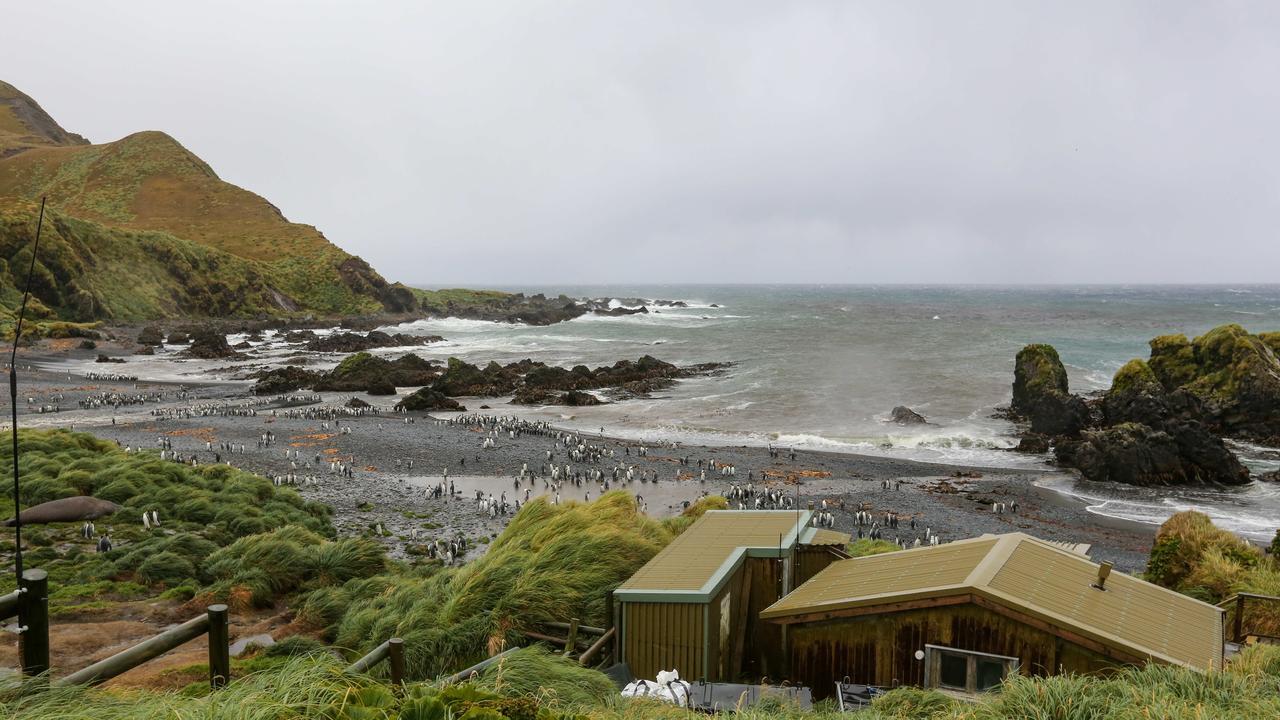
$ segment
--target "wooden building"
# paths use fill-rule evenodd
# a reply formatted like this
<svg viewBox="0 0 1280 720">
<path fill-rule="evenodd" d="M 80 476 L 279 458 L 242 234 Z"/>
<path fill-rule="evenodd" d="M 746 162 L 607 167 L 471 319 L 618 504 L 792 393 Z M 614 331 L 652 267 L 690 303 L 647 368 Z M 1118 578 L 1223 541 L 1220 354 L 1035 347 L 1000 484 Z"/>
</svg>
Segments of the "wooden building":
<svg viewBox="0 0 1280 720">
<path fill-rule="evenodd" d="M 634 677 L 654 677 L 659 670 L 677 669 L 683 679 L 725 682 L 744 677 L 755 679 L 783 671 L 782 627 L 759 620 L 759 613 L 837 559 L 847 558 L 843 551 L 848 535 L 809 527 L 812 512 L 782 511 L 710 511 L 703 515 L 614 592 L 615 624 L 620 633 L 621 660 L 627 663 Z"/>
<path fill-rule="evenodd" d="M 761 617 L 785 629 L 786 678 L 812 687 L 816 698 L 831 695 L 836 681 L 891 687 L 906 684 L 974 693 L 994 686 L 1010 672 L 1037 675 L 1098 672 L 1121 665 L 1157 662 L 1205 670 L 1222 668 L 1223 610 L 1097 564 L 1081 553 L 1018 532 L 835 562 L 761 613 Z"/>
</svg>

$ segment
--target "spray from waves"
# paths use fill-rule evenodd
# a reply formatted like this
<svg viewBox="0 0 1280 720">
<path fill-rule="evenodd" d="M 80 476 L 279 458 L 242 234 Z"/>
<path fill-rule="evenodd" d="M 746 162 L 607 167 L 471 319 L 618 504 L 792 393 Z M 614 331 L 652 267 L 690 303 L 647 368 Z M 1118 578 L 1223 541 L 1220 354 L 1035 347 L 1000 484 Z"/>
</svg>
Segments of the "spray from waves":
<svg viewBox="0 0 1280 720">
<path fill-rule="evenodd" d="M 473 319 L 455 318 L 440 318 L 436 319 L 428 318 L 377 328 L 383 332 L 427 335 L 466 332 L 492 331 L 496 329 L 516 327 L 508 323 Z"/>
<path fill-rule="evenodd" d="M 568 321 L 568 323 L 597 323 L 651 325 L 676 325 L 692 328 L 708 327 L 719 324 L 720 318 L 716 316 L 671 312 L 665 310 L 661 312 L 642 313 L 615 316 L 609 315 L 586 314 Z"/>
<path fill-rule="evenodd" d="M 1100 516 L 1158 526 L 1174 514 L 1190 510 L 1198 511 L 1210 517 L 1217 526 L 1260 541 L 1269 541 L 1275 534 L 1275 517 L 1264 509 L 1280 500 L 1280 489 L 1255 483 L 1239 493 L 1233 502 L 1224 504 L 1221 496 L 1201 497 L 1195 489 L 1187 489 L 1183 495 L 1171 488 L 1111 487 L 1086 482 L 1067 475 L 1057 475 L 1038 480 L 1037 485 L 1083 502 L 1089 512 Z"/>
</svg>

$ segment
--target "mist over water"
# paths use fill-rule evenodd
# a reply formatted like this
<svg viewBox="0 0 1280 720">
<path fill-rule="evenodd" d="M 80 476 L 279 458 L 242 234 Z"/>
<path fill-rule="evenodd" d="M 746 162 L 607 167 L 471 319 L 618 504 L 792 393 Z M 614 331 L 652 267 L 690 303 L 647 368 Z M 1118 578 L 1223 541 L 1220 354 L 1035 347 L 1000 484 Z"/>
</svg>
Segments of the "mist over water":
<svg viewBox="0 0 1280 720">
<path fill-rule="evenodd" d="M 512 412 L 633 438 L 669 438 L 708 444 L 766 444 L 1002 467 L 1043 468 L 1043 459 L 1007 452 L 1016 442 L 1012 425 L 991 415 L 1010 400 L 1014 355 L 1027 342 L 1054 344 L 1067 367 L 1073 393 L 1106 389 L 1114 372 L 1130 358 L 1149 356 L 1148 341 L 1157 334 L 1184 333 L 1191 337 L 1223 323 L 1238 323 L 1253 332 L 1280 329 L 1280 286 L 1093 286 L 1071 287 L 855 286 L 705 286 L 593 286 L 547 289 L 572 296 L 684 300 L 688 308 L 653 307 L 648 314 L 611 317 L 591 315 L 545 328 L 463 320 L 418 321 L 397 327 L 397 331 L 444 335 L 446 342 L 415 349 L 422 356 L 441 359 L 454 355 L 474 363 L 509 362 L 528 357 L 549 363 L 600 365 L 648 354 L 679 365 L 727 360 L 736 364 L 725 376 L 683 381 L 657 397 L 592 408 L 494 406 L 494 412 Z M 1124 508 L 1126 490 L 1087 488 L 1104 513 L 1126 516 L 1166 514 L 1163 499 L 1184 504 L 1180 492 L 1146 499 L 1158 508 Z M 890 410 L 904 404 L 929 418 L 929 426 L 902 427 L 887 421 Z M 1257 469 L 1274 461 L 1243 446 L 1240 454 Z M 1269 517 L 1280 517 L 1274 495 L 1257 492 Z M 1222 493 L 1210 491 L 1184 500 L 1212 504 Z"/>
</svg>

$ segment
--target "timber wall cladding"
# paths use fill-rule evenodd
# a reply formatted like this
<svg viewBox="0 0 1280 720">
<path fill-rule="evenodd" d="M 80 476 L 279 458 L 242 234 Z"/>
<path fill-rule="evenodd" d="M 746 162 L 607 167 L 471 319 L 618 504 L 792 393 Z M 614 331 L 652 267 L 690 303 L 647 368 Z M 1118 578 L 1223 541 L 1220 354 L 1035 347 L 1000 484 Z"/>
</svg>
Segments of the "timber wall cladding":
<svg viewBox="0 0 1280 720">
<path fill-rule="evenodd" d="M 632 602 L 623 605 L 626 636 L 624 651 L 626 660 L 634 676 L 640 678 L 653 678 L 659 670 L 677 669 L 682 679 L 694 679 L 702 676 L 703 670 L 702 648 L 704 639 L 703 618 L 705 605 L 700 603 L 656 603 Z"/>
<path fill-rule="evenodd" d="M 814 689 L 815 697 L 828 697 L 834 684 L 847 676 L 852 682 L 890 687 L 903 684 L 922 685 L 924 681 L 924 662 L 915 659 L 914 653 L 927 643 L 1019 658 L 1022 674 L 1045 675 L 1057 672 L 1091 672 L 1117 664 L 1094 653 L 1066 642 L 1054 635 L 975 606 L 961 605 L 792 625 L 790 641 L 792 664 L 790 676 Z"/>
</svg>

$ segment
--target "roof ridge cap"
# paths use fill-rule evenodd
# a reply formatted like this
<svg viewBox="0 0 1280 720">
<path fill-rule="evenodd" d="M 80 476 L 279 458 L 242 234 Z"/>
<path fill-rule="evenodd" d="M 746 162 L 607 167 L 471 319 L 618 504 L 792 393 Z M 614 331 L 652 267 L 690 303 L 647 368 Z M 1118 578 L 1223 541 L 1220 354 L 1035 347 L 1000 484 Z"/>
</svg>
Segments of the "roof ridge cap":
<svg viewBox="0 0 1280 720">
<path fill-rule="evenodd" d="M 986 587 L 996 575 L 1004 566 L 1024 537 L 1020 532 L 995 536 L 995 542 L 982 560 L 978 563 L 967 577 L 963 584 L 972 587 Z"/>
</svg>

